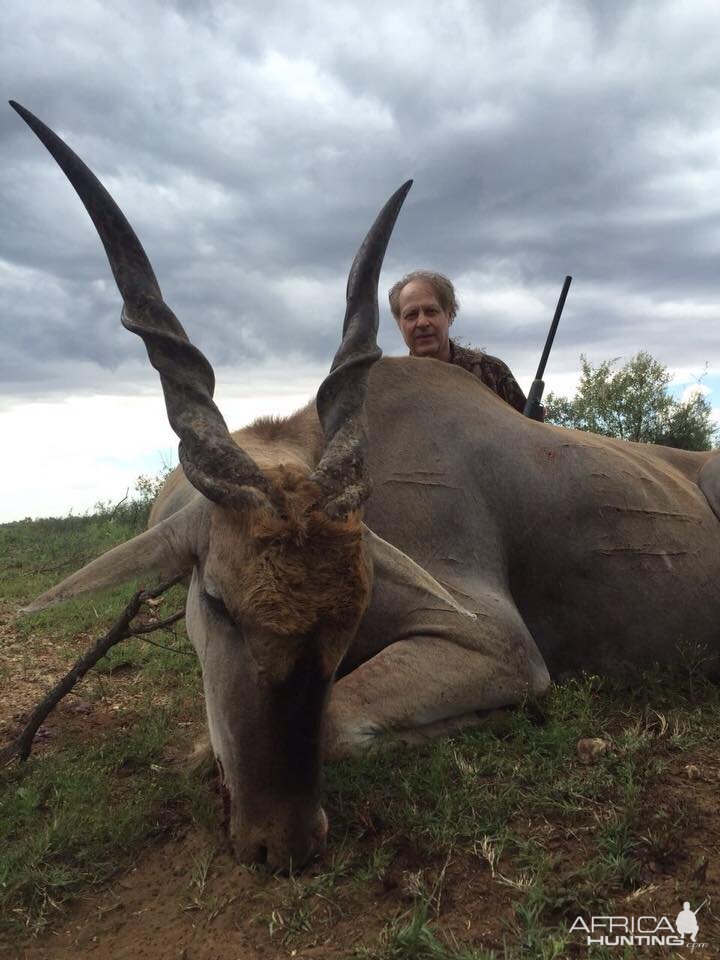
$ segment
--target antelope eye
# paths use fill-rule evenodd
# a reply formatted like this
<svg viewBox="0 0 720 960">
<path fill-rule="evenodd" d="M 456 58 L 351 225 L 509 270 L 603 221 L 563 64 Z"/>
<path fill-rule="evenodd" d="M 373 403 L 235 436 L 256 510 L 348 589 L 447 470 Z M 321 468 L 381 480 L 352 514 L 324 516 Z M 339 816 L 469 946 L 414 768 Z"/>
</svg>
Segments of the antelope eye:
<svg viewBox="0 0 720 960">
<path fill-rule="evenodd" d="M 223 600 L 219 597 L 215 596 L 204 589 L 202 591 L 202 597 L 207 606 L 216 614 L 221 617 L 230 621 L 231 618 Z"/>
</svg>

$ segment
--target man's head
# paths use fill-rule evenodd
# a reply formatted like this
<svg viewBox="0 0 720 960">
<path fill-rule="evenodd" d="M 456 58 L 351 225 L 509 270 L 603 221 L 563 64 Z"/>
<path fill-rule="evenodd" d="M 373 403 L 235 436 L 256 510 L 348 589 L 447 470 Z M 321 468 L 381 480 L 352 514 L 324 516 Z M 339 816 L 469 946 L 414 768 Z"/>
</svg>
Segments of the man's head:
<svg viewBox="0 0 720 960">
<path fill-rule="evenodd" d="M 414 271 L 404 277 L 393 286 L 389 293 L 390 307 L 412 356 L 431 357 L 446 361 L 450 360 L 449 337 L 449 328 L 459 308 L 452 282 L 441 274 L 428 271 Z"/>
</svg>

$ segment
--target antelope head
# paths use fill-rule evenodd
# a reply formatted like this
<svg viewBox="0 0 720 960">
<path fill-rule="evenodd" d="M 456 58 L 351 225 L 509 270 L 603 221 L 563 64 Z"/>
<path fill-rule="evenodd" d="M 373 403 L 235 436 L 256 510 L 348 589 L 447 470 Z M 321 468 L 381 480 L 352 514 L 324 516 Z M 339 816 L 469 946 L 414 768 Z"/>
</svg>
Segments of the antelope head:
<svg viewBox="0 0 720 960">
<path fill-rule="evenodd" d="M 103 244 L 123 302 L 121 323 L 144 340 L 150 362 L 159 373 L 170 424 L 180 440 L 179 459 L 187 479 L 201 496 L 153 528 L 104 555 L 39 598 L 29 609 L 37 609 L 89 590 L 155 571 L 165 575 L 192 574 L 187 603 L 187 629 L 202 665 L 210 737 L 228 796 L 231 839 L 239 859 L 281 869 L 300 866 L 324 849 L 328 824 L 320 799 L 323 718 L 337 668 L 350 645 L 369 600 L 373 570 L 363 546 L 361 509 L 371 490 L 364 459 L 367 440 L 364 407 L 369 371 L 381 354 L 377 346 L 379 272 L 392 229 L 411 182 L 404 184 L 385 204 L 358 251 L 349 274 L 342 341 L 316 399 L 323 440 L 322 453 L 312 467 L 279 463 L 263 470 L 232 438 L 214 399 L 214 372 L 164 301 L 150 262 L 125 216 L 96 177 L 58 136 L 19 104 L 11 104 L 52 154 L 84 203 Z"/>
</svg>

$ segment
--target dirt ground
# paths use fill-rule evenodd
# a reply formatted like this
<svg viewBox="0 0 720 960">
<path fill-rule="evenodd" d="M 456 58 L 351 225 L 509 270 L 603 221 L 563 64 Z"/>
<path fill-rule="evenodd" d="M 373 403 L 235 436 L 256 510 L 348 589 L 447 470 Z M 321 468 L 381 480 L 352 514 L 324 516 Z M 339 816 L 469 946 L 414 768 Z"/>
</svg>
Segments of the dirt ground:
<svg viewBox="0 0 720 960">
<path fill-rule="evenodd" d="M 348 957 L 356 945 L 374 946 L 387 923 L 411 910 L 419 883 L 439 891 L 429 914 L 437 932 L 454 935 L 459 943 L 502 952 L 503 940 L 516 947 L 506 927 L 513 917 L 516 892 L 492 876 L 488 863 L 466 854 L 430 863 L 409 846 L 401 848 L 383 878 L 361 884 L 340 878 L 330 894 L 314 894 L 299 903 L 294 899 L 292 881 L 239 867 L 223 849 L 213 858 L 203 892 L 191 884 L 199 856 L 221 838 L 193 831 L 146 852 L 135 867 L 102 892 L 82 899 L 55 932 L 32 944 L 0 955 L 30 960 L 75 960 L 78 956 L 95 955 L 118 960 L 244 960 L 292 957 L 331 960 Z M 712 904 L 720 902 L 720 815 L 715 768 L 712 782 L 693 782 L 693 795 L 701 798 L 706 818 L 695 835 L 688 836 L 683 863 L 649 864 L 649 882 L 642 892 L 614 908 L 618 915 L 666 914 L 696 864 L 703 874 L 703 886 Z M 545 848 L 563 856 L 563 867 L 581 866 L 582 847 L 574 830 L 547 823 Z M 693 955 L 720 957 L 720 924 L 701 921 L 699 941 L 710 943 L 709 949 L 697 948 Z M 688 780 L 680 768 L 668 779 L 668 793 L 682 798 Z M 306 916 L 310 931 L 292 929 L 299 915 Z M 638 957 L 668 956 L 668 951 L 638 950 Z M 303 874 L 304 880 L 322 874 L 324 867 L 320 864 Z M 577 947 L 566 956 L 587 956 L 579 936 Z"/>
<path fill-rule="evenodd" d="M 206 960 L 285 957 L 346 958 L 355 944 L 373 945 L 383 926 L 412 905 L 413 859 L 410 852 L 399 860 L 384 879 L 376 882 L 369 893 L 339 881 L 331 898 L 314 897 L 309 904 L 313 931 L 286 938 L 282 924 L 288 898 L 288 880 L 259 876 L 238 866 L 224 853 L 217 856 L 199 908 L 188 897 L 188 880 L 193 868 L 193 859 L 207 844 L 208 838 L 193 834 L 148 853 L 136 867 L 109 890 L 78 905 L 60 932 L 18 954 L 24 958 L 61 960 L 96 951 L 112 958 Z M 481 869 L 468 879 L 464 862 L 449 863 L 440 899 L 438 920 L 445 931 L 453 930 L 460 940 L 486 945 L 498 944 L 491 929 L 502 916 L 511 916 L 510 896 L 500 900 L 490 895 Z M 429 870 L 424 863 L 423 870 L 437 876 L 437 866 Z M 274 921 L 279 927 L 271 936 L 269 928 Z M 492 924 L 484 920 L 489 914 L 495 918 Z"/>
<path fill-rule="evenodd" d="M 430 862 L 403 837 L 383 835 L 381 811 L 368 811 L 365 824 L 359 824 L 353 852 L 370 854 L 384 838 L 397 851 L 383 874 L 359 882 L 352 872 L 338 874 L 333 885 L 321 881 L 340 852 L 332 828 L 328 859 L 303 873 L 303 882 L 318 878 L 318 886 L 309 889 L 288 878 L 275 877 L 237 865 L 228 854 L 219 829 L 214 835 L 194 828 L 148 848 L 132 868 L 104 890 L 91 892 L 76 903 L 52 931 L 22 947 L 0 947 L 0 957 L 33 960 L 72 960 L 85 955 L 117 960 L 249 960 L 264 958 L 348 958 L 359 945 L 380 950 L 377 939 L 390 922 L 409 916 L 420 890 L 435 890 L 428 916 L 438 937 L 455 937 L 459 944 L 503 952 L 503 942 L 516 949 L 519 945 L 509 930 L 521 892 L 501 876 L 502 864 L 494 877 L 486 859 L 468 852 L 453 853 Z M 615 904 L 615 913 L 633 916 L 671 914 L 691 882 L 700 883 L 712 907 L 699 915 L 701 940 L 711 946 L 694 950 L 694 955 L 720 957 L 720 925 L 714 918 L 720 898 L 720 757 L 707 750 L 672 757 L 670 771 L 664 775 L 662 799 L 682 804 L 690 797 L 700 815 L 687 836 L 680 856 L 645 864 L 646 884 L 628 898 Z M 39 647 L 33 665 L 24 667 L 0 697 L 0 740 L 5 741 L 22 716 L 62 671 L 54 649 Z M 118 723 L 115 697 L 89 703 L 80 697 L 69 697 L 57 710 L 38 739 L 37 750 L 48 750 L 65 737 L 92 736 L 93 729 Z M 544 848 L 555 855 L 563 874 L 581 866 L 587 854 L 582 827 L 559 820 L 533 824 L 532 836 L 541 836 Z M 566 956 L 587 957 L 587 948 L 579 934 Z M 638 957 L 670 956 L 670 951 L 638 950 Z M 10 640 L 6 618 L 0 617 L 0 633 Z M 12 662 L 12 642 L 3 651 Z M 119 677 L 116 682 L 129 685 L 132 680 Z M 522 834 L 523 823 L 512 827 Z M 218 825 L 222 819 L 218 797 Z M 126 708 L 128 689 L 122 695 Z"/>
</svg>

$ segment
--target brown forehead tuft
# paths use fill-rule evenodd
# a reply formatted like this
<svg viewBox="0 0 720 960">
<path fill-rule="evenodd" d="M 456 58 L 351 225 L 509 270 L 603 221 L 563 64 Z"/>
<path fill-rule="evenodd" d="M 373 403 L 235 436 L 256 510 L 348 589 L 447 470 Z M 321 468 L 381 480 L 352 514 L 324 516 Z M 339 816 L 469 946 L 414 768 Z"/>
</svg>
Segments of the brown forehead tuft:
<svg viewBox="0 0 720 960">
<path fill-rule="evenodd" d="M 266 474 L 277 493 L 278 512 L 260 508 L 237 511 L 218 508 L 213 519 L 213 551 L 223 573 L 222 578 L 226 603 L 237 617 L 248 617 L 268 631 L 284 636 L 306 634 L 321 623 L 326 627 L 353 627 L 364 611 L 369 595 L 370 584 L 362 550 L 362 521 L 359 511 L 342 520 L 330 519 L 320 507 L 321 493 L 319 486 L 305 476 L 302 470 L 291 465 L 267 469 Z"/>
</svg>

